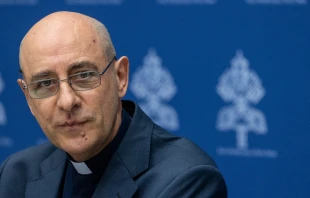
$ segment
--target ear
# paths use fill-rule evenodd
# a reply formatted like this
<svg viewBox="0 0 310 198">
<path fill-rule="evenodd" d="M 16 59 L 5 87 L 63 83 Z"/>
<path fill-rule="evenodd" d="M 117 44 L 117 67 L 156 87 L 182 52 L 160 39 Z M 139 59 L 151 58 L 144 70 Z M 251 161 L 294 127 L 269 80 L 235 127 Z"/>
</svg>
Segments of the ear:
<svg viewBox="0 0 310 198">
<path fill-rule="evenodd" d="M 17 82 L 24 94 L 26 98 L 27 102 L 28 105 L 33 116 L 34 114 L 32 108 L 31 102 L 30 101 L 31 99 L 27 90 L 26 89 L 26 83 L 23 81 L 25 80 L 19 79 L 18 78 Z"/>
<path fill-rule="evenodd" d="M 118 59 L 115 65 L 115 68 L 117 80 L 118 90 L 118 94 L 120 98 L 124 97 L 127 91 L 128 86 L 129 74 L 129 61 L 127 57 L 126 56 L 122 56 L 119 60 Z"/>
</svg>

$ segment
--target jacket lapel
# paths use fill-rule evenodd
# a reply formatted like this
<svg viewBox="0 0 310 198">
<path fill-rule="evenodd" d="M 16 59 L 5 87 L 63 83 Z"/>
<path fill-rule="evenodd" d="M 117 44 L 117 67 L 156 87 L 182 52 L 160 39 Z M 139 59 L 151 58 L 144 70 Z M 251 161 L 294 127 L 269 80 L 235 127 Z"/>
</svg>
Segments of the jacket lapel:
<svg viewBox="0 0 310 198">
<path fill-rule="evenodd" d="M 99 184 L 92 198 L 108 197 L 123 198 L 129 198 L 133 197 L 138 188 L 134 181 L 134 177 L 135 177 L 147 169 L 149 164 L 150 150 L 151 138 L 153 126 L 153 122 L 148 118 L 136 104 L 129 101 L 123 101 L 123 106 L 127 112 L 131 115 L 132 119 L 129 127 L 121 143 L 111 159 Z"/>
<path fill-rule="evenodd" d="M 56 151 L 51 154 L 48 158 L 41 163 L 41 169 L 42 177 L 36 180 L 27 183 L 25 195 L 25 198 L 43 197 L 46 198 L 56 198 L 58 195 L 58 193 L 60 185 L 64 171 L 66 163 L 66 154 L 62 151 L 58 149 Z"/>
<path fill-rule="evenodd" d="M 101 180 L 96 189 L 95 193 L 93 194 L 93 198 L 111 197 L 124 198 L 130 198 L 133 196 L 137 189 L 137 187 L 134 181 L 125 166 L 123 165 L 119 156 L 116 152 L 111 159 L 111 160 L 105 171 L 105 172 Z"/>
</svg>

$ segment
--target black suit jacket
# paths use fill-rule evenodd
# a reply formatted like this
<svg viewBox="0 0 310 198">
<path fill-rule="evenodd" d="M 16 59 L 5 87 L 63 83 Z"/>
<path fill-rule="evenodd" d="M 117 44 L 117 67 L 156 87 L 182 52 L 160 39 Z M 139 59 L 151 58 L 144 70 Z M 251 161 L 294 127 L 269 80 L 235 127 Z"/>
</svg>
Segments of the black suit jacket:
<svg viewBox="0 0 310 198">
<path fill-rule="evenodd" d="M 93 195 L 94 198 L 107 197 L 123 198 L 138 197 L 152 198 L 158 197 L 162 198 L 175 197 L 227 198 L 227 191 L 225 182 L 214 161 L 202 150 L 189 140 L 172 135 L 151 121 L 149 117 L 134 103 L 130 101 L 123 101 L 123 106 L 128 113 L 132 116 L 132 120 L 128 130 L 117 150 L 112 157 Z M 0 198 L 55 198 L 59 196 L 59 190 L 67 161 L 67 157 L 65 152 L 55 147 L 50 142 L 49 143 L 26 149 L 7 158 L 0 168 Z"/>
</svg>

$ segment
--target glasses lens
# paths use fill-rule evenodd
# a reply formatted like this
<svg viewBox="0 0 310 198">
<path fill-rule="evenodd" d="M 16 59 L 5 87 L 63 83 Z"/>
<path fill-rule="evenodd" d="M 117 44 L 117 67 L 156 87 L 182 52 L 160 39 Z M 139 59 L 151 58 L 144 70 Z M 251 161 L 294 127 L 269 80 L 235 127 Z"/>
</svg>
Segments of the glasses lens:
<svg viewBox="0 0 310 198">
<path fill-rule="evenodd" d="M 69 81 L 70 81 L 73 88 L 73 89 L 78 90 L 86 90 L 94 88 L 100 85 L 100 75 L 95 71 L 86 71 L 88 72 L 83 72 L 72 75 L 69 77 Z"/>
<path fill-rule="evenodd" d="M 53 95 L 57 92 L 58 88 L 58 81 L 55 79 L 47 79 L 45 80 L 36 81 L 31 83 L 30 84 L 28 88 L 29 92 L 29 93 L 32 98 L 44 98 L 49 97 Z"/>
<path fill-rule="evenodd" d="M 95 88 L 99 86 L 101 82 L 99 73 L 95 71 L 86 71 L 69 76 L 68 80 L 74 90 L 80 91 L 87 90 Z M 36 81 L 29 84 L 28 89 L 30 96 L 37 99 L 46 98 L 55 95 L 57 92 L 59 87 L 59 83 L 57 79 L 46 79 L 44 80 Z"/>
</svg>

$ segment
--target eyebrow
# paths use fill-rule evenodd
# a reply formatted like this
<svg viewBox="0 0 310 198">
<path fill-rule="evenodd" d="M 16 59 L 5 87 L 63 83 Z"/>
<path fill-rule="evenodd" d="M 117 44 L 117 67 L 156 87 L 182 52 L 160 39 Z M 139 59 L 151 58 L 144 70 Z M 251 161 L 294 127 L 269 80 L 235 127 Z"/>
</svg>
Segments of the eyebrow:
<svg viewBox="0 0 310 198">
<path fill-rule="evenodd" d="M 76 70 L 88 67 L 97 71 L 98 69 L 97 64 L 94 62 L 86 60 L 84 60 L 71 64 L 68 68 L 68 73 L 73 72 L 71 71 Z M 33 75 L 32 74 L 31 80 L 32 82 L 35 81 L 39 80 L 44 79 L 50 76 L 55 75 L 55 72 L 50 70 L 45 70 L 47 71 L 41 71 Z"/>
<path fill-rule="evenodd" d="M 40 80 L 52 75 L 52 74 L 56 74 L 52 71 L 41 71 L 37 73 L 33 75 L 32 74 L 31 81 L 35 81 Z"/>
<path fill-rule="evenodd" d="M 68 67 L 68 72 L 75 70 L 81 69 L 87 67 L 89 67 L 95 70 L 98 70 L 98 67 L 96 63 L 88 60 L 82 60 L 84 61 L 80 61 L 72 64 Z"/>
</svg>

